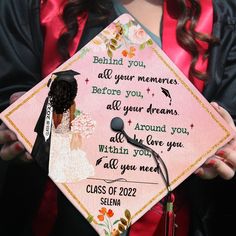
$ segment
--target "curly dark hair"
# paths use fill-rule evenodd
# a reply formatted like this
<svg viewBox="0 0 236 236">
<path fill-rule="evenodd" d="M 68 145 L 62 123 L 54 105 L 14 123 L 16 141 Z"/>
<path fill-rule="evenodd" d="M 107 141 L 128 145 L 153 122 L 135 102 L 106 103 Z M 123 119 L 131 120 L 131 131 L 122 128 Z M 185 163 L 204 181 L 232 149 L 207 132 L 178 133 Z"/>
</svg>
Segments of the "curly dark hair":
<svg viewBox="0 0 236 236">
<path fill-rule="evenodd" d="M 69 82 L 64 80 L 58 80 L 56 77 L 52 83 L 50 89 L 48 96 L 49 96 L 50 102 L 53 108 L 53 111 L 57 113 L 57 114 L 61 114 L 68 110 L 74 102 L 74 100 L 77 94 L 77 83 L 76 79 L 73 79 L 73 80 Z"/>
<path fill-rule="evenodd" d="M 68 49 L 69 44 L 77 34 L 79 27 L 77 19 L 77 15 L 78 16 L 84 13 L 82 12 L 88 11 L 88 12 L 96 14 L 98 16 L 95 21 L 94 19 L 93 21 L 89 19 L 87 23 L 88 25 L 93 26 L 102 24 L 106 25 L 107 22 L 108 24 L 108 19 L 110 15 L 111 4 L 111 0 L 68 0 L 68 1 L 63 10 L 62 14 L 62 18 L 66 27 L 66 29 L 64 33 L 62 33 L 57 43 L 58 49 L 60 53 L 60 54 L 64 60 L 68 59 L 70 57 Z"/>
<path fill-rule="evenodd" d="M 177 40 L 180 46 L 190 53 L 192 55 L 192 59 L 189 72 L 189 79 L 195 77 L 201 80 L 206 80 L 208 77 L 207 73 L 202 73 L 196 69 L 196 64 L 198 60 L 200 54 L 203 53 L 205 58 L 209 57 L 208 56 L 209 52 L 204 50 L 198 42 L 199 41 L 207 42 L 210 46 L 218 42 L 216 38 L 210 35 L 206 35 L 196 31 L 196 26 L 198 21 L 201 14 L 201 9 L 200 0 L 167 0 L 167 7 L 170 15 L 178 20 L 177 28 L 176 30 Z M 64 60 L 69 58 L 68 46 L 72 39 L 74 38 L 78 31 L 79 26 L 77 20 L 77 16 L 81 14 L 85 11 L 96 13 L 99 17 L 93 22 L 88 22 L 88 24 L 92 24 L 96 25 L 105 23 L 108 19 L 111 12 L 111 0 L 68 0 L 68 2 L 65 6 L 62 15 L 62 17 L 66 27 L 66 31 L 61 35 L 58 41 L 58 48 L 61 55 Z"/>
<path fill-rule="evenodd" d="M 213 36 L 204 34 L 196 31 L 196 27 L 200 17 L 201 13 L 201 9 L 200 0 L 178 0 L 174 1 L 172 0 L 168 0 L 167 5 L 168 11 L 172 17 L 178 20 L 176 32 L 177 40 L 180 46 L 190 53 L 192 56 L 192 60 L 190 65 L 189 76 L 190 80 L 195 77 L 201 80 L 205 80 L 209 77 L 207 73 L 203 73 L 199 71 L 195 68 L 200 54 L 203 54 L 205 59 L 209 56 L 209 50 L 204 50 L 198 42 L 199 41 L 205 42 L 209 44 L 209 48 L 214 44 L 218 43 L 218 39 Z"/>
</svg>

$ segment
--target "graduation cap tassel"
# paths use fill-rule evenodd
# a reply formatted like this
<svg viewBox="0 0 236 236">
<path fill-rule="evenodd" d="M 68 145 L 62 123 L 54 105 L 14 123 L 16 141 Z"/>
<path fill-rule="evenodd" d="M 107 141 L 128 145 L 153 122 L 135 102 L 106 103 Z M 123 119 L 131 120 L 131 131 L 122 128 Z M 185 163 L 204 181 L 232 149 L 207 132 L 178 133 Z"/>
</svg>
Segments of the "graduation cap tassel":
<svg viewBox="0 0 236 236">
<path fill-rule="evenodd" d="M 163 160 L 159 155 L 159 154 L 149 147 L 135 140 L 128 136 L 124 130 L 124 124 L 123 120 L 119 117 L 116 117 L 111 120 L 111 129 L 116 132 L 121 132 L 119 133 L 123 134 L 127 141 L 129 143 L 135 146 L 148 151 L 151 153 L 155 161 L 157 168 L 157 173 L 161 175 L 162 178 L 165 183 L 168 193 L 165 206 L 166 207 L 165 212 L 165 222 L 164 226 L 165 236 L 174 236 L 175 234 L 175 227 L 176 229 L 175 220 L 175 216 L 173 207 L 174 201 L 174 195 L 171 189 L 170 183 L 169 180 L 169 176 L 167 168 Z"/>
<path fill-rule="evenodd" d="M 175 230 L 176 226 L 175 221 L 175 217 L 176 217 L 173 210 L 174 200 L 174 195 L 172 194 L 171 193 L 169 197 L 168 195 L 168 200 L 166 205 L 165 220 L 165 236 L 174 236 L 175 234 Z"/>
</svg>

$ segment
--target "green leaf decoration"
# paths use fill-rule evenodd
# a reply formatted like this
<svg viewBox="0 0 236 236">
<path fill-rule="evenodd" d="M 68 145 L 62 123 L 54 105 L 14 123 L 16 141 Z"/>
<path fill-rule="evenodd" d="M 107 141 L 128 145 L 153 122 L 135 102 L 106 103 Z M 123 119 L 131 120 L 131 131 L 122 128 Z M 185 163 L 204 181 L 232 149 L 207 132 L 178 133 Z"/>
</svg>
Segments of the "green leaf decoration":
<svg viewBox="0 0 236 236">
<path fill-rule="evenodd" d="M 81 49 L 80 59 L 81 58 L 82 58 L 91 50 L 88 48 L 83 48 L 85 49 Z"/>
<path fill-rule="evenodd" d="M 75 116 L 79 116 L 81 113 L 81 112 L 78 108 L 74 113 Z"/>
<path fill-rule="evenodd" d="M 136 26 L 139 24 L 135 21 L 133 20 L 132 20 L 131 19 L 131 23 Z"/>
<path fill-rule="evenodd" d="M 94 218 L 92 215 L 88 215 L 87 220 L 89 223 L 93 223 L 92 222 Z"/>
<path fill-rule="evenodd" d="M 116 34 L 115 38 L 116 40 L 120 40 L 121 36 L 119 33 L 117 34 Z"/>
<path fill-rule="evenodd" d="M 126 226 L 128 223 L 124 218 L 120 218 L 121 223 Z"/>
<path fill-rule="evenodd" d="M 124 232 L 125 230 L 125 228 L 123 224 L 118 224 L 118 227 L 119 231 Z"/>
<path fill-rule="evenodd" d="M 115 46 L 118 44 L 116 39 L 112 38 L 111 41 L 111 43 Z"/>
<path fill-rule="evenodd" d="M 147 42 L 147 45 L 153 45 L 153 42 L 150 38 Z"/>
<path fill-rule="evenodd" d="M 129 31 L 129 28 L 131 28 L 127 25 L 123 25 L 122 27 L 122 31 L 120 33 L 124 35 L 127 35 Z"/>
<path fill-rule="evenodd" d="M 113 222 L 113 225 L 117 224 L 120 220 L 117 220 Z"/>
<path fill-rule="evenodd" d="M 113 54 L 111 50 L 108 49 L 107 51 L 107 55 L 111 58 L 112 58 Z"/>
<path fill-rule="evenodd" d="M 132 21 L 129 21 L 127 24 L 128 27 L 130 28 L 132 25 L 133 24 Z"/>
<path fill-rule="evenodd" d="M 131 214 L 129 210 L 127 208 L 125 211 L 125 217 L 126 217 L 129 222 L 131 218 Z"/>
<path fill-rule="evenodd" d="M 114 45 L 110 44 L 109 47 L 110 49 L 115 50 L 116 50 L 116 47 Z"/>
<path fill-rule="evenodd" d="M 105 230 L 104 229 L 105 235 L 106 236 L 110 236 L 110 234 Z"/>
<path fill-rule="evenodd" d="M 140 50 L 143 50 L 145 48 L 145 44 L 147 43 L 142 43 L 139 47 Z"/>
<path fill-rule="evenodd" d="M 100 223 L 97 225 L 104 227 L 108 227 L 104 224 Z"/>
</svg>

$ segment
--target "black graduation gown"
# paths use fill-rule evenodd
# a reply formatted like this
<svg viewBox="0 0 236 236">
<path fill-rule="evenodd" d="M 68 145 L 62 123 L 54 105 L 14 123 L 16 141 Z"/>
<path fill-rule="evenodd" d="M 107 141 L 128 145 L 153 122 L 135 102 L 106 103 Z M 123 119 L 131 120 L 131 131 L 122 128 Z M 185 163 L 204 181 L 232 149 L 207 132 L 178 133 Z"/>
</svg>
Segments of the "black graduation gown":
<svg viewBox="0 0 236 236">
<path fill-rule="evenodd" d="M 15 92 L 20 91 L 27 91 L 39 82 L 41 78 L 41 61 L 43 44 L 43 40 L 41 30 L 39 23 L 39 1 L 29 0 L 22 0 L 18 1 L 12 0 L 4 0 L 0 2 L 0 112 L 7 107 L 10 95 Z M 32 235 L 31 228 L 32 219 L 41 199 L 45 183 L 46 176 L 42 170 L 35 162 L 28 165 L 19 164 L 0 161 L 0 178 L 5 181 L 0 181 L 0 236 L 9 236 L 13 235 L 24 236 Z"/>
<path fill-rule="evenodd" d="M 51 137 L 50 136 L 46 142 L 43 133 L 45 117 L 46 113 L 46 109 L 48 101 L 48 96 L 45 100 L 43 107 L 37 122 L 34 130 L 37 134 L 35 142 L 33 146 L 31 154 L 32 156 L 39 165 L 43 168 L 46 173 L 48 173 L 49 156 L 50 146 L 50 141 Z"/>
<path fill-rule="evenodd" d="M 7 102 L 11 94 L 16 91 L 29 89 L 39 81 L 40 77 L 40 67 L 42 55 L 42 35 L 40 31 L 39 20 L 39 1 L 35 0 L 0 0 L 0 63 L 1 67 L 0 74 L 0 105 L 1 109 L 7 106 Z M 204 92 L 204 96 L 210 101 L 214 100 L 227 109 L 236 122 L 236 36 L 235 32 L 236 14 L 236 0 L 214 0 L 214 33 L 220 40 L 220 44 L 212 48 L 210 56 L 209 67 L 210 78 L 207 83 Z M 206 236 L 233 235 L 229 233 L 234 231 L 234 215 L 236 208 L 236 189 L 235 178 L 229 181 L 225 181 L 219 178 L 211 181 L 205 181 L 198 178 L 192 175 L 184 184 L 189 185 L 189 195 L 193 205 L 193 214 L 190 236 Z M 7 229 L 3 235 L 10 235 L 17 228 L 18 232 L 17 235 L 27 235 L 25 233 L 29 227 L 31 219 L 42 193 L 43 185 L 46 175 L 34 164 L 20 167 L 11 164 L 8 170 L 7 177 L 4 188 L 4 193 L 0 200 L 0 229 L 5 227 Z M 94 231 L 71 204 L 61 195 L 59 195 L 59 214 L 54 233 L 55 236 L 72 235 L 97 235 Z M 103 29 L 105 25 L 89 27 L 87 24 L 79 47 L 81 47 Z M 31 209 L 19 217 L 19 212 L 29 208 Z M 113 11 L 110 21 L 116 17 Z M 16 191 L 16 185 L 21 191 Z M 91 14 L 90 17 L 97 17 Z"/>
</svg>

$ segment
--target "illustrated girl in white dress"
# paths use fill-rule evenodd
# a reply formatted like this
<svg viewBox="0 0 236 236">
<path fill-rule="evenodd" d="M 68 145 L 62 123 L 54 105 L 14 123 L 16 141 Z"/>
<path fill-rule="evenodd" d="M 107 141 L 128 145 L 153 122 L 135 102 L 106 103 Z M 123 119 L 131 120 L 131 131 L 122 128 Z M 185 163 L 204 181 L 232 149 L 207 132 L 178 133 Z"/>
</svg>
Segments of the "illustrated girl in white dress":
<svg viewBox="0 0 236 236">
<path fill-rule="evenodd" d="M 81 148 L 82 140 L 82 136 L 87 136 L 92 133 L 95 126 L 95 122 L 91 120 L 88 115 L 77 111 L 77 116 L 75 116 L 76 112 L 76 105 L 74 101 L 77 93 L 77 83 L 73 73 L 69 71 L 54 73 L 58 76 L 53 81 L 50 88 L 49 97 L 49 101 L 53 109 L 52 118 L 51 139 L 49 161 L 49 175 L 55 182 L 62 183 L 70 183 L 77 182 L 83 179 L 85 179 L 94 175 L 94 167 L 87 161 L 86 154 Z M 83 130 L 87 130 L 87 133 L 84 133 Z M 81 127 L 82 123 L 85 127 Z"/>
</svg>

